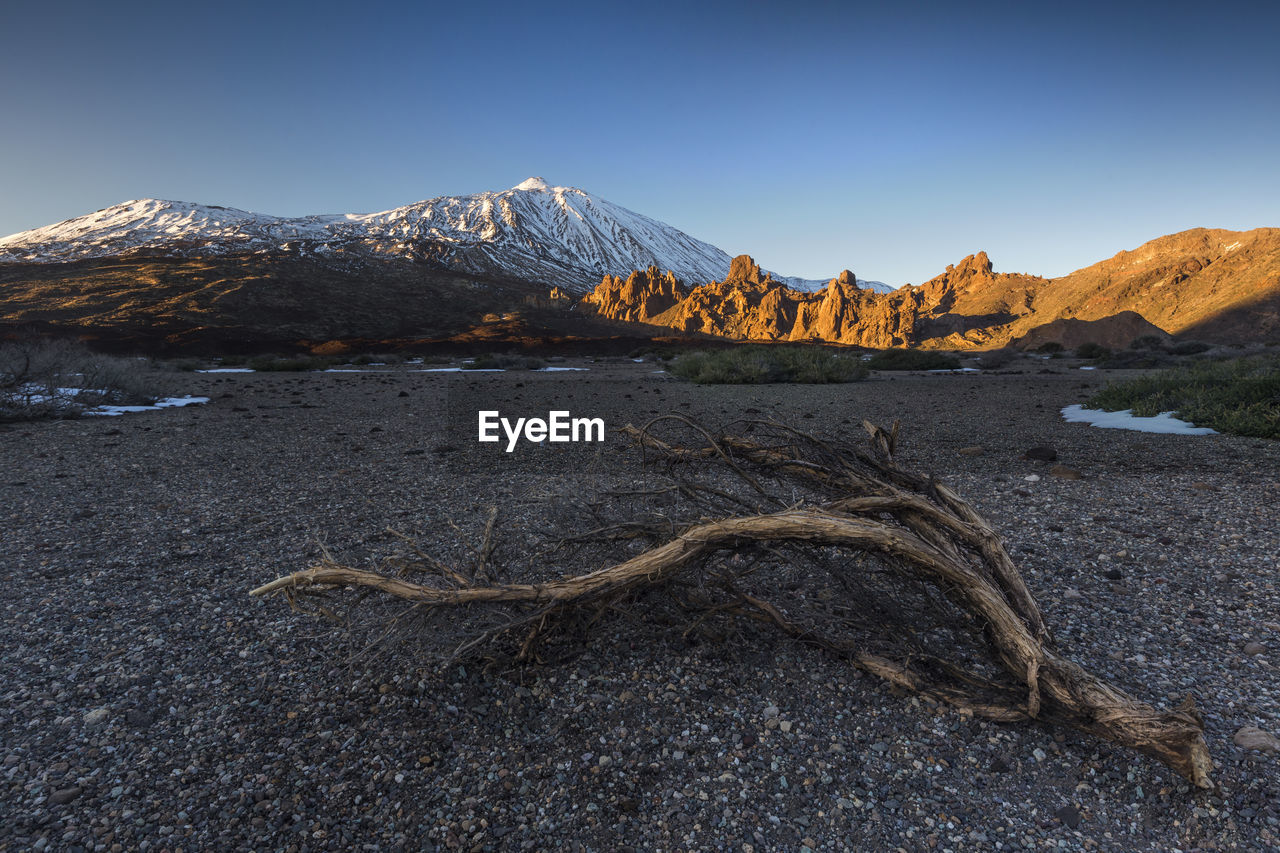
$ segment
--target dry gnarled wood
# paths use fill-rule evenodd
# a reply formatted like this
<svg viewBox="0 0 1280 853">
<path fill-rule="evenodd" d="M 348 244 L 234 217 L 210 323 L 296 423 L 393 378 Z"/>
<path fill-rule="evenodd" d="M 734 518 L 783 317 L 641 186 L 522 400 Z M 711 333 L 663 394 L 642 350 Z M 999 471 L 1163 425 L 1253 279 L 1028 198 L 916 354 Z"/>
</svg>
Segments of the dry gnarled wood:
<svg viewBox="0 0 1280 853">
<path fill-rule="evenodd" d="M 415 603 L 430 612 L 455 611 L 453 627 L 483 613 L 502 615 L 462 632 L 453 654 L 518 637 L 519 657 L 530 657 L 557 614 L 594 611 L 650 590 L 685 587 L 684 604 L 707 617 L 731 614 L 764 622 L 802 640 L 838 652 L 859 668 L 898 686 L 997 720 L 1041 719 L 1078 728 L 1156 758 L 1199 787 L 1212 787 L 1202 721 L 1190 700 L 1177 710 L 1160 712 L 1056 653 L 1042 614 L 993 528 L 947 486 L 896 465 L 897 424 L 889 431 L 867 424 L 870 448 L 838 448 L 781 424 L 748 421 L 738 435 L 715 435 L 681 416 L 668 415 L 642 427 L 621 430 L 650 458 L 666 464 L 671 486 L 632 492 L 637 501 L 659 496 L 680 502 L 655 520 L 617 519 L 559 543 L 599 540 L 614 548 L 620 539 L 668 537 L 632 557 L 589 572 L 536 583 L 492 584 L 484 580 L 493 549 L 493 518 L 490 514 L 473 581 L 433 560 L 423 560 L 424 583 L 328 561 L 254 589 L 256 596 L 328 589 L 367 589 Z M 655 434 L 658 426 L 684 432 L 691 441 L 677 444 Z M 592 506 L 597 521 L 607 521 L 600 507 L 617 508 L 617 494 Z"/>
</svg>

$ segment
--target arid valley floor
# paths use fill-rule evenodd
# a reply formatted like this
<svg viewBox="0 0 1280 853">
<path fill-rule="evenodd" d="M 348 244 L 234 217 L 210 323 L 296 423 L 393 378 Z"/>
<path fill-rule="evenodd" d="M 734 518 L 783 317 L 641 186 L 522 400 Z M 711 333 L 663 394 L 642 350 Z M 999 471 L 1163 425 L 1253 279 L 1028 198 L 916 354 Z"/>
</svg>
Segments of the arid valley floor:
<svg viewBox="0 0 1280 853">
<path fill-rule="evenodd" d="M 7 589 L 0 611 L 0 850 L 447 849 L 1068 850 L 1277 849 L 1280 845 L 1280 768 L 1275 757 L 1240 749 L 1231 738 L 1244 725 L 1280 733 L 1280 443 L 1238 437 L 1151 435 L 1065 423 L 1059 413 L 1112 376 L 1053 366 L 1004 375 L 906 374 L 835 386 L 693 386 L 657 372 L 657 363 L 568 361 L 586 372 L 424 373 L 397 366 L 356 373 L 167 374 L 172 393 L 208 395 L 209 404 L 128 415 L 0 426 L 0 557 Z M 450 559 L 479 531 L 492 504 L 502 509 L 498 558 L 512 559 L 523 534 L 544 524 L 544 498 L 644 477 L 636 455 L 612 429 L 677 410 L 711 423 L 731 421 L 750 408 L 832 437 L 860 438 L 860 421 L 902 422 L 901 460 L 948 482 L 990 519 L 1005 539 L 1067 656 L 1150 702 L 1174 706 L 1191 693 L 1205 717 L 1218 791 L 1195 792 L 1159 763 L 1069 730 L 986 723 L 893 691 L 826 654 L 754 627 L 732 644 L 686 640 L 681 627 L 616 616 L 599 625 L 580 657 L 555 665 L 501 671 L 420 669 L 410 644 L 363 655 L 369 636 L 292 612 L 282 599 L 254 600 L 248 590 L 330 553 L 356 563 L 387 555 L 400 544 L 387 528 L 418 537 L 424 550 Z M 605 444 L 520 445 L 513 453 L 474 440 L 476 410 L 535 416 L 555 408 L 606 419 Z M 1084 479 L 1060 479 L 1022 453 L 1045 443 Z"/>
</svg>

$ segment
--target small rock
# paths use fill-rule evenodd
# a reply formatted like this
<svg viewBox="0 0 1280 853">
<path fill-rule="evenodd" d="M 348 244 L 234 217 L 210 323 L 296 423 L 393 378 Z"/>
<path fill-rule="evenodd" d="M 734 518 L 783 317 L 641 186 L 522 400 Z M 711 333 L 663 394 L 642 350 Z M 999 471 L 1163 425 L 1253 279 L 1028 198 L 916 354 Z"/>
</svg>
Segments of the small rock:
<svg viewBox="0 0 1280 853">
<path fill-rule="evenodd" d="M 84 788 L 77 786 L 54 791 L 48 798 L 49 803 L 56 805 L 61 805 L 69 803 L 81 796 Z"/>
<path fill-rule="evenodd" d="M 1191 489 L 1202 491 L 1218 491 L 1217 487 L 1205 482 L 1197 481 L 1190 484 Z"/>
<path fill-rule="evenodd" d="M 792 721 L 780 721 L 779 726 L 780 730 L 785 733 L 789 733 L 792 728 Z"/>
<path fill-rule="evenodd" d="M 965 456 L 977 456 L 983 454 L 984 450 L 981 446 L 971 446 L 958 449 L 957 454 Z"/>
<path fill-rule="evenodd" d="M 1042 478 L 1037 474 L 1029 474 L 1031 475 L 1026 475 L 1023 479 L 1028 482 L 1037 482 Z"/>
<path fill-rule="evenodd" d="M 1049 470 L 1050 475 L 1061 479 L 1070 480 L 1079 480 L 1083 478 L 1082 473 L 1065 465 L 1055 464 Z"/>
<path fill-rule="evenodd" d="M 1243 653 L 1247 655 L 1260 655 L 1265 653 L 1267 649 L 1264 645 L 1255 641 L 1252 641 L 1245 644 L 1243 648 Z"/>
<path fill-rule="evenodd" d="M 779 708 L 775 705 L 770 705 L 763 710 L 762 715 L 765 719 L 772 719 L 777 717 L 780 712 Z"/>
<path fill-rule="evenodd" d="M 1085 596 L 1078 590 L 1073 588 L 1069 588 L 1064 591 L 1063 596 L 1064 600 L 1082 600 Z"/>
<path fill-rule="evenodd" d="M 145 729 L 153 723 L 154 718 L 153 714 L 146 710 L 138 708 L 127 710 L 125 717 L 127 724 L 132 727 Z"/>
<path fill-rule="evenodd" d="M 109 710 L 105 708 L 99 708 L 85 714 L 82 720 L 84 724 L 89 727 L 96 727 L 106 723 L 109 717 Z"/>
<path fill-rule="evenodd" d="M 1237 731 L 1233 738 L 1234 743 L 1243 749 L 1257 750 L 1266 753 L 1275 754 L 1280 751 L 1280 740 L 1273 735 L 1255 726 L 1244 726 Z"/>
<path fill-rule="evenodd" d="M 1051 462 L 1057 461 L 1058 456 L 1057 451 L 1053 447 L 1045 445 L 1040 445 L 1028 449 L 1023 455 L 1023 459 Z"/>
<path fill-rule="evenodd" d="M 1081 820 L 1081 814 L 1075 806 L 1069 804 L 1061 807 L 1055 812 L 1055 816 L 1065 825 L 1073 830 L 1078 828 Z"/>
<path fill-rule="evenodd" d="M 1123 574 L 1119 569 L 1108 569 L 1102 573 L 1103 577 L 1109 580 L 1116 581 L 1122 580 Z"/>
<path fill-rule="evenodd" d="M 1043 749 L 1037 747 L 1033 751 L 1033 756 L 1037 762 L 1042 762 L 1047 759 L 1047 755 Z"/>
</svg>

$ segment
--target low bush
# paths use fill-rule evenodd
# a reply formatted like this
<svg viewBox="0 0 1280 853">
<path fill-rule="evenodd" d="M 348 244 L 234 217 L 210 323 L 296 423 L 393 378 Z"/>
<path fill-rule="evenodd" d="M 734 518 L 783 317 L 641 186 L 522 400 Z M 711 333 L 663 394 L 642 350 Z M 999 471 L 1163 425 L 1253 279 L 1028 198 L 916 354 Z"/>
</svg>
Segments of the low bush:
<svg viewBox="0 0 1280 853">
<path fill-rule="evenodd" d="M 1179 363 L 1178 359 L 1160 350 L 1139 350 L 1127 349 L 1103 357 L 1098 360 L 1098 366 L 1105 369 L 1153 369 L 1173 366 Z"/>
<path fill-rule="evenodd" d="M 248 367 L 259 372 L 300 372 L 324 370 L 334 365 L 334 359 L 327 357 L 305 356 L 282 357 L 274 356 L 261 356 L 250 359 L 247 363 Z"/>
<path fill-rule="evenodd" d="M 672 374 L 699 384 L 757 384 L 780 383 L 823 384 L 855 381 L 864 378 L 868 372 L 857 356 L 836 352 L 820 347 L 771 346 L 751 345 L 712 351 L 697 351 L 678 355 L 668 368 Z"/>
<path fill-rule="evenodd" d="M 468 370 L 493 370 L 497 369 L 508 370 L 532 370 L 539 369 L 545 366 L 545 361 L 539 358 L 521 355 L 505 354 L 490 354 L 478 357 L 474 361 L 463 364 L 461 369 Z"/>
<path fill-rule="evenodd" d="M 30 420 L 51 417 L 76 417 L 91 408 L 101 405 L 143 405 L 153 403 L 156 397 L 143 362 L 94 353 L 78 341 L 32 338 L 0 344 L 0 421 Z"/>
<path fill-rule="evenodd" d="M 1256 356 L 1219 361 L 1201 361 L 1179 368 L 1109 385 L 1090 399 L 1085 405 L 1110 411 L 1131 409 L 1135 415 L 1147 417 L 1171 411 L 1179 418 L 1223 432 L 1246 436 L 1280 439 L 1280 358 L 1273 356 Z"/>
<path fill-rule="evenodd" d="M 1086 342 L 1077 347 L 1076 352 L 1076 356 L 1083 359 L 1097 359 L 1109 356 L 1112 353 L 1110 349 L 1094 342 Z"/>
<path fill-rule="evenodd" d="M 1165 337 L 1159 335 L 1149 334 L 1135 338 L 1130 344 L 1129 349 L 1136 350 L 1158 350 L 1163 348 L 1167 341 Z"/>
<path fill-rule="evenodd" d="M 1060 354 L 1066 349 L 1062 343 L 1055 341 L 1050 341 L 1044 343 L 1037 347 L 1035 351 L 1042 354 Z"/>
<path fill-rule="evenodd" d="M 942 370 L 957 369 L 961 366 L 959 359 L 952 355 L 935 351 L 908 349 L 888 349 L 874 354 L 865 364 L 869 369 L 883 371 L 920 370 Z"/>
<path fill-rule="evenodd" d="M 362 353 L 348 360 L 348 363 L 359 366 L 371 365 L 392 364 L 402 363 L 404 360 L 403 356 L 393 353 Z"/>
<path fill-rule="evenodd" d="M 1169 352 L 1175 355 L 1194 355 L 1203 353 L 1212 348 L 1211 344 L 1205 342 L 1192 340 L 1177 342 L 1169 347 Z"/>
<path fill-rule="evenodd" d="M 1012 348 L 1006 347 L 1001 349 L 993 350 L 983 353 L 979 356 L 979 360 L 983 369 L 995 369 L 1006 366 L 1018 358 L 1018 352 Z"/>
</svg>

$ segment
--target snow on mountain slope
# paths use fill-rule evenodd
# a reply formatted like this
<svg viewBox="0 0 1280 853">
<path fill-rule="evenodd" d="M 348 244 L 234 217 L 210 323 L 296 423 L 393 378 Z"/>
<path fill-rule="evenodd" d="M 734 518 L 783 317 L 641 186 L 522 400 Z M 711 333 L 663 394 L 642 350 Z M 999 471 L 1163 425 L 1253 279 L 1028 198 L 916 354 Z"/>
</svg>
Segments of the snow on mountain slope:
<svg viewBox="0 0 1280 853">
<path fill-rule="evenodd" d="M 692 284 L 722 279 L 729 270 L 730 255 L 671 227 L 576 188 L 549 186 L 542 178 L 530 178 L 510 190 L 431 199 L 380 213 L 280 218 L 220 207 L 151 199 L 130 201 L 91 214 L 0 239 L 0 262 L 58 262 L 138 253 L 185 256 L 202 256 L 249 252 L 306 251 L 328 254 L 429 258 L 455 270 L 541 281 L 580 292 L 591 289 L 606 274 L 620 275 L 655 265 Z M 785 279 L 792 286 L 806 290 L 821 289 L 827 282 Z"/>
</svg>

